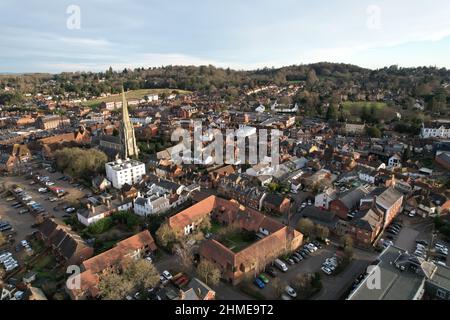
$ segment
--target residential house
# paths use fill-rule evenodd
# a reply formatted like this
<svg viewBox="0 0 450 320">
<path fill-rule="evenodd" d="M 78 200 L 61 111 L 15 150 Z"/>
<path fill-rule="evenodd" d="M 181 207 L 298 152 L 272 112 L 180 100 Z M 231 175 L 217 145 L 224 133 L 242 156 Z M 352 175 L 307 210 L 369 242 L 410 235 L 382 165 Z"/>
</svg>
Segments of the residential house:
<svg viewBox="0 0 450 320">
<path fill-rule="evenodd" d="M 10 172 L 19 164 L 28 162 L 29 159 L 31 159 L 31 153 L 27 146 L 28 145 L 14 144 L 12 145 L 6 146 L 0 150 L 0 171 L 5 171 Z"/>
<path fill-rule="evenodd" d="M 236 202 L 219 198 L 215 196 L 211 196 L 169 219 L 169 225 L 175 230 L 184 232 L 188 234 L 192 226 L 205 217 L 209 215 L 214 222 L 224 226 L 232 225 L 246 233 L 254 235 L 255 240 L 249 243 L 247 247 L 232 248 L 226 246 L 226 239 L 210 239 L 202 243 L 199 249 L 200 259 L 204 259 L 213 263 L 221 270 L 222 278 L 235 285 L 239 283 L 247 276 L 254 275 L 262 270 L 276 258 L 285 253 L 296 249 L 301 245 L 303 238 L 302 234 L 272 219 L 253 209 L 244 207 Z"/>
<path fill-rule="evenodd" d="M 139 259 L 149 253 L 155 252 L 157 248 L 153 238 L 148 230 L 146 230 L 119 242 L 111 249 L 82 262 L 81 267 L 80 282 L 81 286 L 79 289 L 65 288 L 72 300 L 81 300 L 89 298 L 97 298 L 100 293 L 98 287 L 99 280 L 101 275 L 109 272 L 117 268 L 121 268 L 130 259 Z"/>
<path fill-rule="evenodd" d="M 92 257 L 94 253 L 94 249 L 90 246 L 77 234 L 71 231 L 68 227 L 58 224 L 52 219 L 45 219 L 37 228 L 37 235 L 52 251 L 59 262 L 65 265 L 77 265 Z"/>
<path fill-rule="evenodd" d="M 264 199 L 263 204 L 263 210 L 270 213 L 278 215 L 284 215 L 290 210 L 291 206 L 290 200 L 287 198 L 275 193 L 268 193 Z"/>
<path fill-rule="evenodd" d="M 361 186 L 362 187 L 357 187 L 339 195 L 336 199 L 331 201 L 329 207 L 330 205 L 330 210 L 336 213 L 336 215 L 342 219 L 347 220 L 348 214 L 358 209 L 361 199 L 369 194 L 371 190 L 368 188 Z"/>
<path fill-rule="evenodd" d="M 335 200 L 338 194 L 336 189 L 333 187 L 329 187 L 322 192 L 317 194 L 315 197 L 315 207 L 320 208 L 322 208 L 328 210 L 330 206 L 331 201 Z"/>
</svg>

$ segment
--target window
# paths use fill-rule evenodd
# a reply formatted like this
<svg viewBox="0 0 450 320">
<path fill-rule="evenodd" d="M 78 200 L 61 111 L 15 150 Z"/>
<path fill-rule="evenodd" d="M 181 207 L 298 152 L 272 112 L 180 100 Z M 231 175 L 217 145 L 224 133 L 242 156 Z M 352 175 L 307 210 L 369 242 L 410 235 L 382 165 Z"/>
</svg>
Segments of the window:
<svg viewBox="0 0 450 320">
<path fill-rule="evenodd" d="M 437 289 L 436 296 L 440 299 L 446 299 L 447 294 L 445 293 L 447 292 L 441 289 Z"/>
</svg>

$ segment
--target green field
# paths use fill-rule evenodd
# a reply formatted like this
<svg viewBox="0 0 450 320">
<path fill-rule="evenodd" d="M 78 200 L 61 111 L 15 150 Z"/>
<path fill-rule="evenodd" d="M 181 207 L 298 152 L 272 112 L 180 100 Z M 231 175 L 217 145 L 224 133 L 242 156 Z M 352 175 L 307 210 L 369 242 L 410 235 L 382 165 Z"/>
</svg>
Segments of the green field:
<svg viewBox="0 0 450 320">
<path fill-rule="evenodd" d="M 372 107 L 375 107 L 375 110 L 380 111 L 386 108 L 387 104 L 383 102 L 363 102 L 365 101 L 359 102 L 352 102 L 348 101 L 343 103 L 344 110 L 346 110 L 351 111 L 357 109 L 361 109 L 365 106 L 369 111 Z"/>
<path fill-rule="evenodd" d="M 138 90 L 131 90 L 126 92 L 126 96 L 127 100 L 143 99 L 147 95 L 156 94 L 160 95 L 165 94 L 169 95 L 175 91 L 181 94 L 189 94 L 192 92 L 183 90 L 169 89 L 140 89 Z M 85 106 L 92 107 L 100 105 L 103 102 L 119 102 L 122 98 L 121 94 L 118 94 L 110 96 L 87 101 L 84 104 Z"/>
</svg>

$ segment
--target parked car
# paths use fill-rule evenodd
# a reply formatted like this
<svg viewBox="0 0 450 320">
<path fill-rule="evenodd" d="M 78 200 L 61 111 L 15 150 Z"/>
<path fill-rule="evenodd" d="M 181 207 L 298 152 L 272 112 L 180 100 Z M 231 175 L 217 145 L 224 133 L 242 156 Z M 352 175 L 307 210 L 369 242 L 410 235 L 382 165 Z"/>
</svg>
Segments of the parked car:
<svg viewBox="0 0 450 320">
<path fill-rule="evenodd" d="M 285 260 L 284 258 L 285 262 L 292 266 L 293 265 L 295 265 L 295 261 L 293 259 L 289 258 L 285 258 Z"/>
<path fill-rule="evenodd" d="M 297 293 L 296 292 L 291 286 L 287 286 L 285 289 L 285 291 L 290 297 L 295 298 L 297 297 Z"/>
<path fill-rule="evenodd" d="M 270 283 L 269 282 L 269 280 L 264 274 L 260 274 L 262 275 L 259 275 L 259 279 L 260 279 L 266 284 Z"/>
<path fill-rule="evenodd" d="M 279 270 L 283 272 L 287 272 L 288 270 L 288 268 L 284 262 L 279 259 L 276 259 L 274 262 L 274 264 Z"/>
<path fill-rule="evenodd" d="M 76 211 L 76 209 L 72 207 L 70 207 L 64 210 L 66 211 L 64 212 L 68 213 L 72 213 Z"/>
<path fill-rule="evenodd" d="M 266 269 L 266 273 L 270 276 L 274 278 L 278 276 L 276 275 L 278 275 L 276 271 L 273 267 L 270 267 Z"/>
<path fill-rule="evenodd" d="M 48 189 L 46 188 L 39 188 L 38 191 L 40 193 L 44 193 L 48 192 Z"/>
<path fill-rule="evenodd" d="M 332 270 L 325 266 L 322 266 L 321 270 L 325 273 L 325 274 L 330 275 L 332 274 Z"/>
<path fill-rule="evenodd" d="M 163 285 L 167 284 L 169 280 L 167 279 L 162 275 L 160 275 L 160 281 Z"/>
<path fill-rule="evenodd" d="M 264 283 L 261 279 L 257 278 L 254 281 L 254 283 L 258 288 L 263 289 L 265 288 L 265 284 Z"/>
<path fill-rule="evenodd" d="M 166 270 L 162 272 L 162 275 L 168 280 L 172 279 L 172 277 L 173 277 L 169 271 Z"/>
</svg>

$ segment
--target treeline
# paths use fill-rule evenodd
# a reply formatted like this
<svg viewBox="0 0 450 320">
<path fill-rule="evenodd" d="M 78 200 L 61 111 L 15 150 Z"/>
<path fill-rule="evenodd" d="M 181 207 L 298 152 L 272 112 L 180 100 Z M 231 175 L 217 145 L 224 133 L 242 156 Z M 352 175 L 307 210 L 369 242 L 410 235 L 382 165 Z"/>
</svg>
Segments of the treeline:
<svg viewBox="0 0 450 320">
<path fill-rule="evenodd" d="M 269 68 L 247 71 L 218 68 L 211 66 L 171 66 L 117 70 L 110 68 L 102 72 L 90 72 L 62 73 L 54 75 L 38 74 L 0 76 L 0 88 L 10 87 L 21 93 L 29 92 L 74 97 L 87 97 L 98 96 L 103 93 L 118 94 L 123 83 L 126 90 L 160 88 L 165 88 L 195 91 L 211 94 L 219 92 L 225 96 L 235 96 L 240 94 L 242 90 L 270 84 L 284 85 L 297 82 L 305 83 L 305 90 L 294 99 L 308 106 L 316 107 L 323 101 L 339 101 L 341 92 L 349 93 L 351 101 L 360 91 L 375 93 L 380 90 L 391 93 L 401 100 L 396 103 L 404 105 L 414 105 L 416 99 L 424 100 L 429 111 L 439 112 L 448 107 L 450 103 L 450 70 L 431 67 L 409 68 L 401 68 L 394 66 L 376 70 L 364 69 L 354 65 L 331 63 L 317 63 L 308 65 L 297 65 L 280 68 Z M 9 95 L 3 98 L 3 102 L 10 103 L 13 98 Z"/>
</svg>

